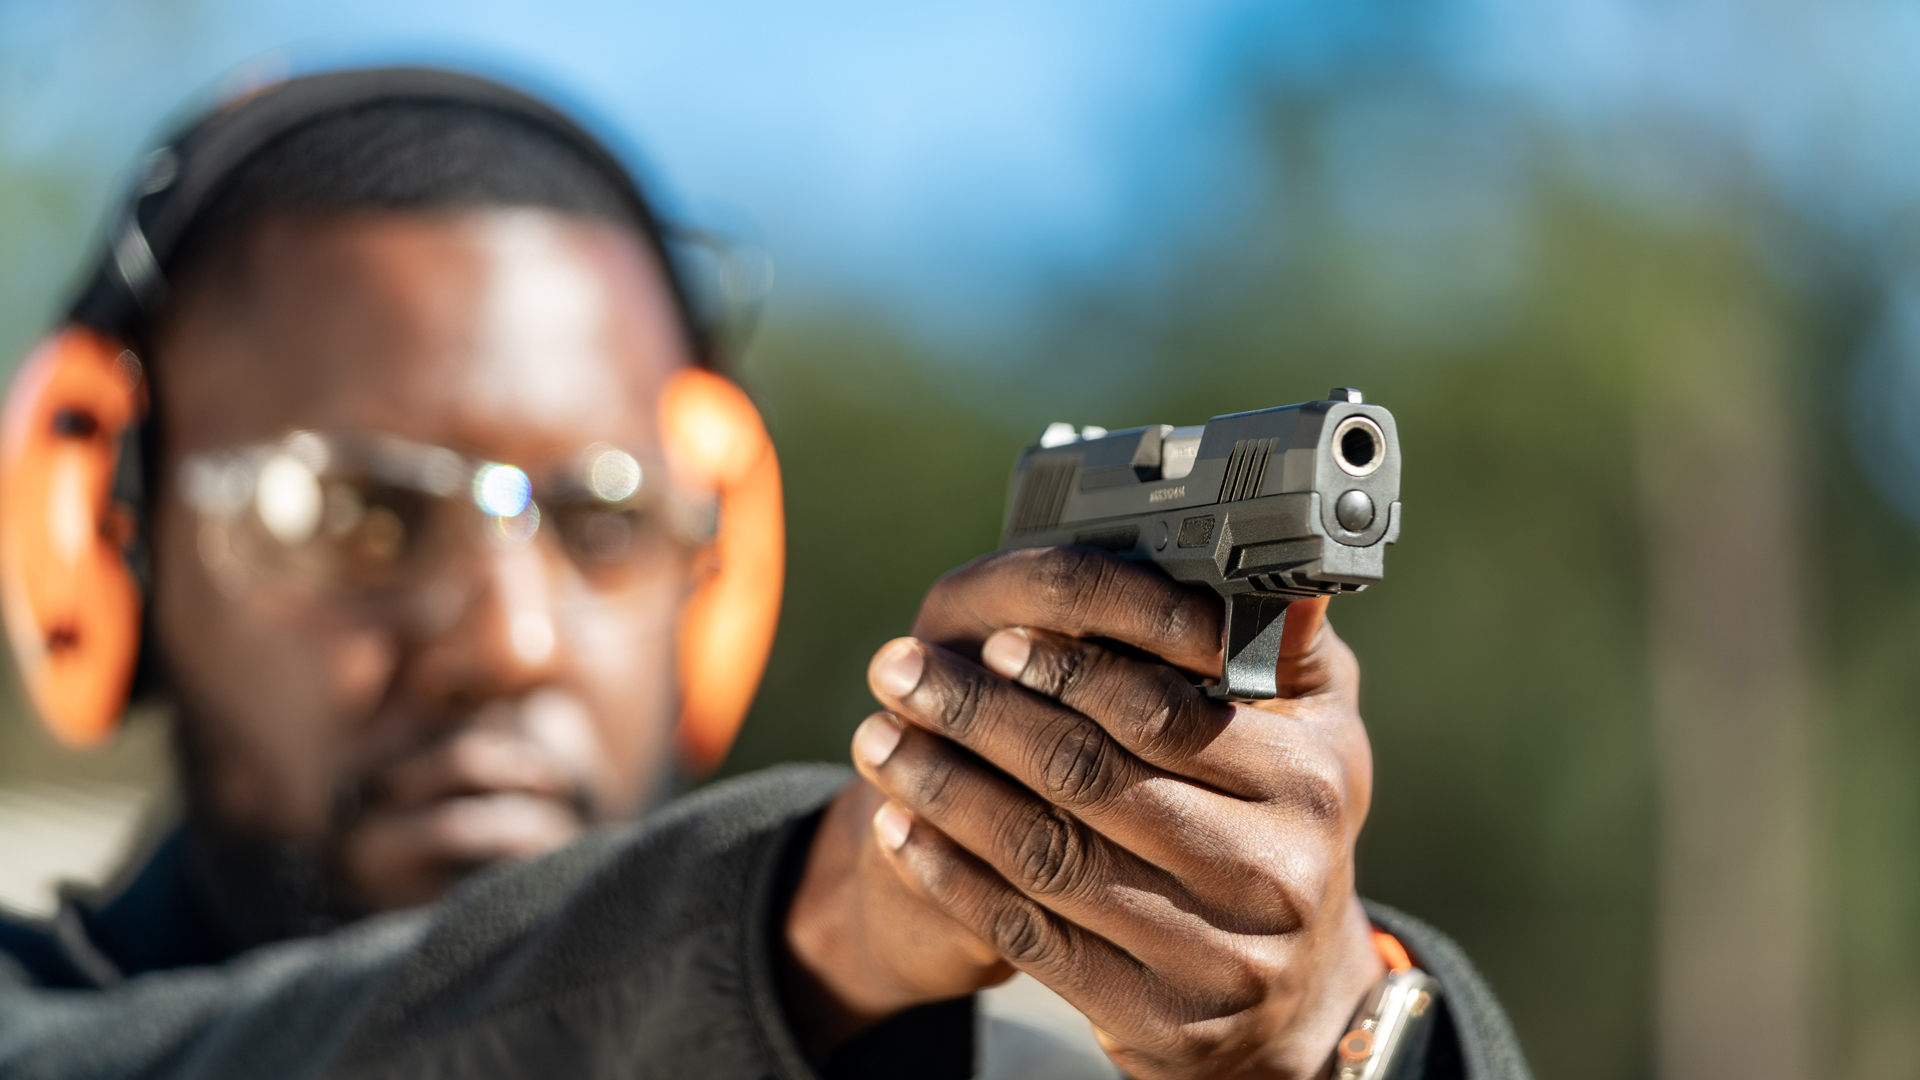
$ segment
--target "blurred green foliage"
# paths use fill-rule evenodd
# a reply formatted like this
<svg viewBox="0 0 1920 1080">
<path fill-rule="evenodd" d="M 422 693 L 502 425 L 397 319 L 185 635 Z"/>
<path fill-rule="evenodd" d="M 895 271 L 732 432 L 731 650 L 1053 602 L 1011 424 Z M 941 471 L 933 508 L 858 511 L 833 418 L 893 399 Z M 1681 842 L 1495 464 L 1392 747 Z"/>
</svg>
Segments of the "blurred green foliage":
<svg viewBox="0 0 1920 1080">
<path fill-rule="evenodd" d="M 1175 422 L 1321 396 L 1330 385 L 1356 385 L 1397 413 L 1406 461 L 1407 524 L 1383 585 L 1334 605 L 1333 621 L 1361 655 L 1378 782 L 1360 859 L 1364 892 L 1432 920 L 1465 944 L 1510 1008 L 1539 1075 L 1568 1078 L 1638 1077 L 1652 1072 L 1657 795 L 1647 669 L 1644 550 L 1634 428 L 1681 339 L 1704 320 L 1735 320 L 1789 365 L 1795 409 L 1780 437 L 1802 447 L 1814 626 L 1823 758 L 1810 766 L 1833 811 L 1821 831 L 1822 952 L 1841 946 L 1823 977 L 1837 992 L 1825 1031 L 1851 1053 L 1851 1075 L 1892 1075 L 1914 999 L 1920 889 L 1920 739 L 1910 706 L 1920 569 L 1913 532 L 1866 488 L 1850 453 L 1837 391 L 1870 290 L 1835 253 L 1760 196 L 1737 185 L 1684 214 L 1587 183 L 1550 135 L 1533 132 L 1506 148 L 1526 177 L 1489 225 L 1462 233 L 1463 252 L 1397 247 L 1341 211 L 1318 112 L 1281 103 L 1272 112 L 1273 183 L 1251 210 L 1168 266 L 1070 291 L 1013 354 L 984 363 L 850 312 L 778 319 L 755 348 L 746 375 L 770 413 L 789 488 L 791 544 L 787 608 L 768 680 L 728 771 L 796 757 L 844 760 L 851 729 L 872 707 L 862 680 L 870 651 L 909 626 L 921 592 L 943 571 L 995 547 L 1007 473 L 1019 447 L 1051 420 L 1119 426 Z M 1461 300 L 1477 245 L 1523 253 L 1505 284 Z M 1442 141 L 1424 168 L 1465 168 Z"/>
</svg>

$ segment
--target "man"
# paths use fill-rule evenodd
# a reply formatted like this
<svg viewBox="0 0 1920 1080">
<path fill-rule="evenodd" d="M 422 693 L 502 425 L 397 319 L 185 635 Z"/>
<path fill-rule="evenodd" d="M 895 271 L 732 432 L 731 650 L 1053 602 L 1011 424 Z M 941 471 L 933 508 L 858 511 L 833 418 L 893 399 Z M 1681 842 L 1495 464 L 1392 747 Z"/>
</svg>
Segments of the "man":
<svg viewBox="0 0 1920 1080">
<path fill-rule="evenodd" d="M 1314 605 L 1296 606 L 1280 661 L 1281 699 L 1258 707 L 1211 703 L 1188 679 L 1220 671 L 1220 604 L 1099 552 L 1069 549 L 992 556 L 947 575 L 929 594 L 910 636 L 884 646 L 868 674 L 881 705 L 853 742 L 858 778 L 824 767 L 780 769 L 720 785 L 649 813 L 671 788 L 675 626 L 703 572 L 697 495 L 667 481 L 657 399 L 701 356 L 702 335 L 650 213 L 597 149 L 497 88 L 434 72 L 366 72 L 302 78 L 227 108 L 217 123 L 259 123 L 299 95 L 336 97 L 234 160 L 177 237 L 154 248 L 155 299 L 115 328 L 139 353 L 151 395 L 144 532 L 151 544 L 150 665 L 177 715 L 186 818 L 116 893 L 68 904 L 50 924 L 0 923 L 0 1072 L 10 1076 L 369 1074 L 759 1076 L 965 1076 L 973 1069 L 973 993 L 1023 969 L 1089 1016 L 1108 1055 L 1132 1076 L 1323 1076 L 1358 1004 L 1387 970 L 1353 883 L 1353 851 L 1372 785 L 1354 661 Z M 1447 1004 L 1424 1060 L 1428 1075 L 1525 1076 L 1499 1009 L 1450 943 L 1403 915 L 1371 911 L 1443 985 Z"/>
</svg>

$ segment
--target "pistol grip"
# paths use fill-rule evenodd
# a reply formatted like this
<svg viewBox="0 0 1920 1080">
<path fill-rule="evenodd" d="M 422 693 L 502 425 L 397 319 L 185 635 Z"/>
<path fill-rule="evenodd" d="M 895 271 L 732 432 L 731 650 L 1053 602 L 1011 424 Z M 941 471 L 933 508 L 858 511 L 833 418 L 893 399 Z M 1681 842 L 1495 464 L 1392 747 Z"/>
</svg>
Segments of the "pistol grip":
<svg viewBox="0 0 1920 1080">
<path fill-rule="evenodd" d="M 1251 594 L 1228 595 L 1224 637 L 1225 662 L 1221 682 L 1206 688 L 1209 698 L 1228 700 L 1262 700 L 1277 697 L 1277 667 L 1287 608 L 1294 598 Z"/>
</svg>

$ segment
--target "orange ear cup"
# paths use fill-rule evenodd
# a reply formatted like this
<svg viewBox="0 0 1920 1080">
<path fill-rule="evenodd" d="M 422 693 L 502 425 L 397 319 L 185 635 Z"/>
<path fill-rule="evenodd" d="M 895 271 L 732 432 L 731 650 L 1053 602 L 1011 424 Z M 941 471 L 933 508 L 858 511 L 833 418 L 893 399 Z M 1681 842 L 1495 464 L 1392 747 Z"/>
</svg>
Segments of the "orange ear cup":
<svg viewBox="0 0 1920 1080">
<path fill-rule="evenodd" d="M 134 526 L 126 510 L 111 502 L 118 441 L 143 408 L 137 367 L 118 362 L 123 347 L 91 331 L 71 327 L 49 338 L 28 357 L 11 386 L 0 423 L 0 597 L 7 634 L 33 704 L 54 735 L 76 748 L 101 742 L 113 729 L 125 706 L 137 653 L 141 598 L 123 553 Z"/>
<path fill-rule="evenodd" d="M 703 369 L 685 369 L 671 378 L 660 399 L 661 429 L 673 469 L 719 494 L 719 527 L 711 549 L 717 567 L 700 582 L 685 608 L 679 630 L 679 670 L 682 711 L 677 734 L 683 757 L 691 769 L 702 774 L 718 766 L 737 735 L 765 669 L 777 625 L 784 577 L 784 523 L 781 482 L 775 452 L 757 410 L 738 385 Z"/>
</svg>

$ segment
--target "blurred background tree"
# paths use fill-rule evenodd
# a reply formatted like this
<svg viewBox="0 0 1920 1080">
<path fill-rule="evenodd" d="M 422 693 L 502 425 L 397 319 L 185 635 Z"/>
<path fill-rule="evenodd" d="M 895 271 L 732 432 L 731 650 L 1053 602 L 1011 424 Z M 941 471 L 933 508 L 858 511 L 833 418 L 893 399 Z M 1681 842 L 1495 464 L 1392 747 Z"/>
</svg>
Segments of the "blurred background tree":
<svg viewBox="0 0 1920 1080">
<path fill-rule="evenodd" d="M 853 3 L 803 21 L 748 3 L 698 18 L 580 4 L 535 26 L 502 9 L 464 10 L 458 38 L 443 4 L 333 7 L 322 60 L 424 55 L 541 74 L 646 143 L 680 188 L 722 198 L 759 224 L 784 276 L 741 374 L 766 407 L 788 478 L 791 553 L 783 628 L 765 687 L 726 773 L 797 758 L 844 760 L 872 648 L 908 627 L 922 591 L 943 571 L 993 548 L 1012 458 L 1047 423 L 1186 423 L 1356 385 L 1397 413 L 1406 455 L 1407 527 L 1381 587 L 1335 605 L 1333 620 L 1360 654 L 1379 778 L 1360 869 L 1364 890 L 1459 937 L 1504 998 L 1541 1076 L 1903 1077 L 1920 1066 L 1920 663 L 1920 300 L 1910 265 L 1915 160 L 1900 137 L 1920 84 L 1907 63 L 1920 30 L 1865 0 L 1806 14 L 1779 4 L 1577 2 L 1553 13 L 1485 0 L 1412 7 L 1382 0 L 1330 8 L 1222 3 L 1171 16 L 1092 4 L 1045 16 L 994 4 L 949 26 Z M 112 34 L 118 94 L 85 89 L 30 43 L 94 43 L 84 18 L 1 12 L 0 99 L 0 341 L 17 354 L 46 321 L 106 191 L 162 108 L 250 56 L 320 34 L 318 14 L 266 16 L 207 1 L 140 15 L 180 49 L 165 63 Z M 0 780 L 152 772 L 157 721 L 108 764 L 48 749 L 16 711 L 0 725 Z M 56 103 L 93 126 L 66 137 L 31 107 Z M 161 104 L 111 112 L 133 90 Z"/>
</svg>

